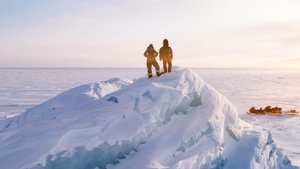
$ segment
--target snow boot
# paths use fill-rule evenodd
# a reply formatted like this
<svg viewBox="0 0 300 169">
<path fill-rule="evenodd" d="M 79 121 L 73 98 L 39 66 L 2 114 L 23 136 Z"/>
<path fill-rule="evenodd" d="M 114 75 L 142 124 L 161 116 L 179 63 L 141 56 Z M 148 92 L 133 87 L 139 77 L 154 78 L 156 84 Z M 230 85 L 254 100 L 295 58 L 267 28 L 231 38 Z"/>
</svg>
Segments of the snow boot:
<svg viewBox="0 0 300 169">
<path fill-rule="evenodd" d="M 158 70 L 156 73 L 157 77 L 161 76 L 162 74 L 162 72 L 161 74 Z"/>
</svg>

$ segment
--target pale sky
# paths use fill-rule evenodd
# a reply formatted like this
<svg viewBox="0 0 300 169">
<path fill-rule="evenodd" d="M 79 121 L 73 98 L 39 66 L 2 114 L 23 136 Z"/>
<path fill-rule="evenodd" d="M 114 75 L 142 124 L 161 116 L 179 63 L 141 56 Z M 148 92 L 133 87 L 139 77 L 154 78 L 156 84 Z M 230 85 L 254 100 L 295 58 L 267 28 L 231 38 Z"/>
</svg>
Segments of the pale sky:
<svg viewBox="0 0 300 169">
<path fill-rule="evenodd" d="M 57 0 L 0 0 L 0 67 L 144 67 L 146 61 L 143 54 L 148 44 L 152 43 L 157 51 L 162 45 L 163 39 L 168 38 L 174 54 L 174 65 L 186 67 L 250 67 L 267 63 L 274 65 L 284 63 L 288 66 L 290 60 L 294 67 L 300 66 L 300 0 L 294 0 L 166 0 Z"/>
</svg>

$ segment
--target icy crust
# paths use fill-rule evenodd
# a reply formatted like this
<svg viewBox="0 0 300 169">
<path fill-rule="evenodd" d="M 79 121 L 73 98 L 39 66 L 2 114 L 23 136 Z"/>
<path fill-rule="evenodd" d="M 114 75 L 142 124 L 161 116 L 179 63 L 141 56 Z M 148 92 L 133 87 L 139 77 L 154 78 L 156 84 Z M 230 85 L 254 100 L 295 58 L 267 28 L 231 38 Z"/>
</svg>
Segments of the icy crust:
<svg viewBox="0 0 300 169">
<path fill-rule="evenodd" d="M 61 115 L 63 114 L 67 114 L 75 112 L 79 110 L 86 110 L 87 107 L 90 107 L 96 104 L 98 100 L 102 98 L 106 95 L 117 90 L 126 86 L 132 83 L 132 81 L 124 78 L 115 78 L 106 81 L 93 83 L 79 86 L 64 92 L 60 94 L 54 98 L 49 100 L 45 102 L 40 105 L 36 106 L 25 112 L 22 116 L 18 118 L 18 124 L 19 126 L 21 121 L 25 121 L 27 123 L 30 121 L 34 121 L 42 119 L 56 118 L 55 115 L 57 114 Z"/>
<path fill-rule="evenodd" d="M 180 169 L 207 168 L 244 168 L 297 168 L 292 166 L 290 160 L 278 150 L 269 132 L 253 126 L 239 119 L 236 109 L 230 102 L 202 80 L 192 70 L 178 68 L 173 72 L 154 79 L 141 78 L 133 82 L 123 79 L 115 79 L 108 82 L 98 83 L 80 86 L 65 92 L 50 100 L 26 112 L 17 118 L 1 121 L 0 144 L 0 163 L 2 167 L 9 169 L 25 168 L 42 169 L 84 169 L 129 169 L 164 168 Z"/>
</svg>

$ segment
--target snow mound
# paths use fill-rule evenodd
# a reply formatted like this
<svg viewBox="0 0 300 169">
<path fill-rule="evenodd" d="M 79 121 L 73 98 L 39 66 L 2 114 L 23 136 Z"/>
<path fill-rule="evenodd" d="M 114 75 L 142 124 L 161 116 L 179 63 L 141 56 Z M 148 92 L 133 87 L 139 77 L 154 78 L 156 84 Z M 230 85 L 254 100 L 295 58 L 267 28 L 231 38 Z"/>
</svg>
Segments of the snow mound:
<svg viewBox="0 0 300 169">
<path fill-rule="evenodd" d="M 236 108 L 224 97 L 198 77 L 196 73 L 189 69 L 176 68 L 173 72 L 154 79 L 141 78 L 133 82 L 125 79 L 115 79 L 108 81 L 80 86 L 65 92 L 17 117 L 0 121 L 0 161 L 1 167 L 8 169 L 30 168 L 35 169 L 130 169 L 165 168 L 177 169 L 210 168 L 258 168 L 295 168 L 290 161 L 276 146 L 269 132 L 251 125 L 239 119 Z"/>
</svg>

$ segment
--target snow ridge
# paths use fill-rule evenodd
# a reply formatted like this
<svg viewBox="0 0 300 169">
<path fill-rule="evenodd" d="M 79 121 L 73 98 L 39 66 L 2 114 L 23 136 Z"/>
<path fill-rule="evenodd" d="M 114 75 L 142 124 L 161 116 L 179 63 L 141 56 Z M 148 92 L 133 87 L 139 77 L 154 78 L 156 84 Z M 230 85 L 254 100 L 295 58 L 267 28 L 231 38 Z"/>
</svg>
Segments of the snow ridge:
<svg viewBox="0 0 300 169">
<path fill-rule="evenodd" d="M 199 77 L 196 73 L 189 69 L 176 68 L 172 73 L 165 74 L 159 78 L 148 79 L 143 77 L 132 82 L 125 79 L 114 79 L 104 82 L 83 85 L 62 93 L 56 97 L 40 105 L 35 107 L 16 118 L 0 120 L 0 164 L 8 169 L 26 168 L 39 169 L 56 169 L 60 168 L 73 169 L 128 169 L 167 168 L 174 169 L 223 168 L 227 169 L 238 168 L 297 168 L 291 162 L 276 146 L 270 132 L 251 125 L 239 119 L 236 108 L 223 96 L 216 91 Z"/>
</svg>

